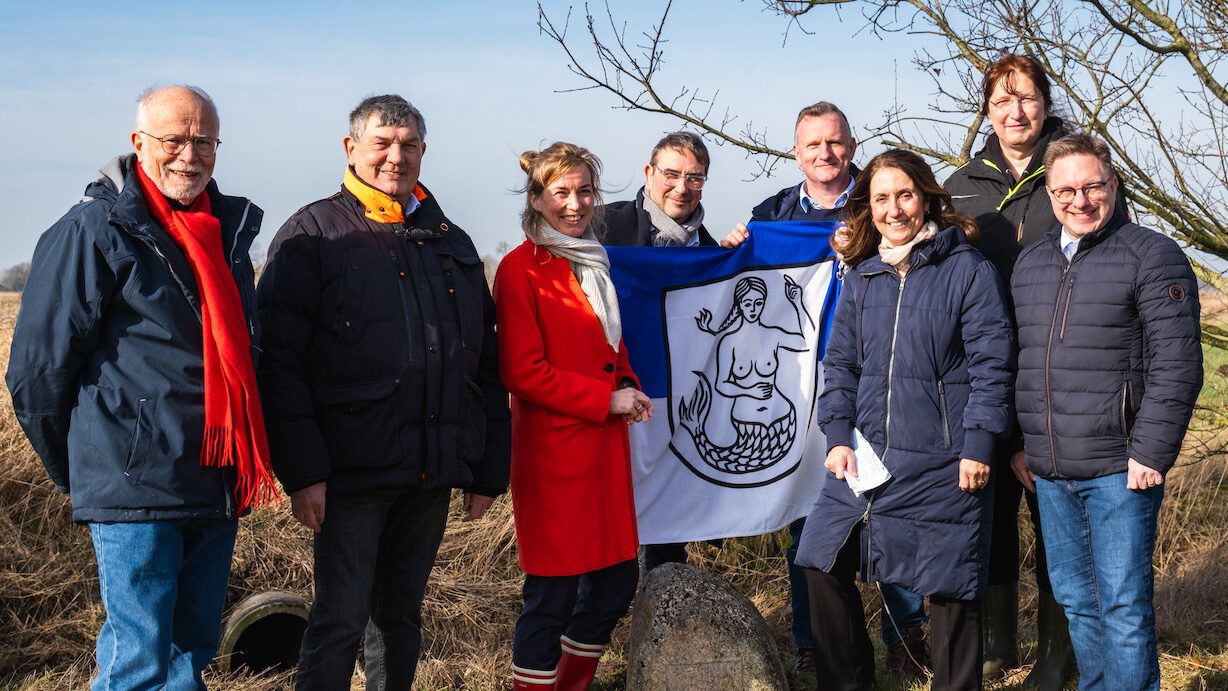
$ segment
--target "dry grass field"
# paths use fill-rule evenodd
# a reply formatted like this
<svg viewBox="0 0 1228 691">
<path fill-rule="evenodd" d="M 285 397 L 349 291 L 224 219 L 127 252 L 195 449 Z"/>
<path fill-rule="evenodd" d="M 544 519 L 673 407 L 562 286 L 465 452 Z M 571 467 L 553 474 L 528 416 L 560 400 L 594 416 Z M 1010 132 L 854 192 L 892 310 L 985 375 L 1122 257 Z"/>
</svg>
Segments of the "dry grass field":
<svg viewBox="0 0 1228 691">
<path fill-rule="evenodd" d="M 55 492 L 17 426 L 6 390 L 0 393 L 0 690 L 45 691 L 86 687 L 92 670 L 92 641 L 103 617 L 88 531 L 71 523 L 68 498 Z M 1207 389 L 1180 467 L 1170 475 L 1157 548 L 1157 614 L 1162 646 L 1163 690 L 1228 689 L 1228 524 L 1228 461 L 1224 411 L 1228 406 L 1228 353 L 1208 354 Z M 502 498 L 481 522 L 461 523 L 456 503 L 434 573 L 425 606 L 424 654 L 416 686 L 422 689 L 500 689 L 508 687 L 511 631 L 519 604 L 520 573 L 516 564 L 510 503 Z M 241 522 L 228 600 L 232 604 L 255 592 L 279 588 L 311 597 L 310 533 L 292 521 L 287 501 L 281 507 L 258 511 Z M 694 560 L 703 568 L 722 574 L 757 605 L 771 626 L 782 651 L 789 651 L 788 585 L 783 554 L 786 535 L 727 541 L 722 549 L 701 545 Z M 245 677 L 210 674 L 210 688 L 256 691 L 290 688 L 288 676 Z M 601 667 L 598 688 L 620 689 L 627 624 L 623 622 Z M 19 296 L 0 293 L 0 365 L 5 365 Z M 1206 295 L 1207 318 L 1228 322 L 1228 300 Z M 988 688 L 1003 691 L 1020 687 L 1026 667 Z M 1034 624 L 1026 619 L 1022 628 L 1024 661 L 1030 661 Z M 1022 587 L 1024 604 L 1030 607 L 1036 594 L 1030 577 L 1025 577 Z M 886 691 L 913 689 L 885 675 L 879 680 Z M 867 616 L 877 617 L 877 600 L 867 597 Z"/>
</svg>

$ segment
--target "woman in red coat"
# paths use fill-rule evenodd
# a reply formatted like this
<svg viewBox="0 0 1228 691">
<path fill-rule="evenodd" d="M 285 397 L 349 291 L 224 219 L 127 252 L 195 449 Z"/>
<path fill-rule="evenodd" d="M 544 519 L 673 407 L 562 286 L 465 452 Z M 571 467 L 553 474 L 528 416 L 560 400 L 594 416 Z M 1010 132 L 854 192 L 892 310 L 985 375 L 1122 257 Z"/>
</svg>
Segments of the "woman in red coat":
<svg viewBox="0 0 1228 691">
<path fill-rule="evenodd" d="M 494 283 L 502 376 L 512 396 L 513 445 L 511 485 L 521 568 L 526 572 L 523 609 L 516 626 L 513 648 L 513 675 L 516 689 L 587 690 L 611 632 L 632 601 L 638 579 L 636 528 L 626 423 L 649 419 L 653 404 L 639 389 L 621 340 L 621 321 L 605 251 L 595 236 L 594 217 L 599 199 L 600 161 L 586 149 L 559 141 L 541 152 L 525 152 L 519 162 L 528 175 L 522 224 L 527 240 L 502 260 Z"/>
</svg>

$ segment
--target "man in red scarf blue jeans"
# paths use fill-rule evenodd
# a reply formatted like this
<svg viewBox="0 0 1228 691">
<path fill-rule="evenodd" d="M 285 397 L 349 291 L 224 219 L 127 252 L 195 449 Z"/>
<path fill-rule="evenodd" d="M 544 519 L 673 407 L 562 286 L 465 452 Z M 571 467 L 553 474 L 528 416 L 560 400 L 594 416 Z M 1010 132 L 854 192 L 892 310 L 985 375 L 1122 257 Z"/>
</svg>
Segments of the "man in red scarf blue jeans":
<svg viewBox="0 0 1228 691">
<path fill-rule="evenodd" d="M 76 204 L 39 239 L 13 338 L 7 381 L 18 419 L 58 489 L 71 495 L 74 521 L 88 525 L 98 561 L 100 594 L 107 616 L 97 639 L 94 690 L 142 688 L 205 689 L 200 674 L 216 651 L 238 517 L 275 493 L 255 375 L 254 273 L 248 254 L 263 213 L 247 199 L 222 195 L 212 180 L 221 122 L 210 96 L 195 86 L 151 88 L 140 96 L 132 139 L 135 152 L 110 161 Z"/>
</svg>

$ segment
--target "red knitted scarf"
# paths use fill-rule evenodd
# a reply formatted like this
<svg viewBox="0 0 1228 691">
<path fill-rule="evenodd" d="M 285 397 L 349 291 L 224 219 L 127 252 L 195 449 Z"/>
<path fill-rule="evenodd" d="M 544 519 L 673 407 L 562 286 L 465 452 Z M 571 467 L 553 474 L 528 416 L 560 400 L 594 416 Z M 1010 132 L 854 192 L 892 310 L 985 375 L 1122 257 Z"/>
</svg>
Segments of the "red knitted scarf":
<svg viewBox="0 0 1228 691">
<path fill-rule="evenodd" d="M 266 433 L 251 354 L 251 343 L 247 319 L 222 246 L 220 221 L 212 215 L 209 195 L 203 191 L 186 211 L 174 209 L 138 163 L 137 170 L 142 192 L 151 215 L 183 251 L 192 268 L 198 287 L 202 315 L 205 410 L 205 427 L 200 461 L 202 466 L 236 466 L 238 479 L 235 496 L 240 514 L 254 504 L 265 505 L 277 494 L 270 466 Z"/>
</svg>

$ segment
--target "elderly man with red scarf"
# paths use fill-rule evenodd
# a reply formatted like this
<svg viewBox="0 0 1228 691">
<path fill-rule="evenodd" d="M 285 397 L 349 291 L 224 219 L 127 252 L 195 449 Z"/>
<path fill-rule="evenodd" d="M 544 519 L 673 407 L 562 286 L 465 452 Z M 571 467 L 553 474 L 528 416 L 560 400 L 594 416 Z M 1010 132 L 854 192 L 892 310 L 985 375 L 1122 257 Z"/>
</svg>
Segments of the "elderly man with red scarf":
<svg viewBox="0 0 1228 691">
<path fill-rule="evenodd" d="M 107 614 L 97 639 L 94 690 L 145 688 L 205 689 L 200 673 L 216 651 L 238 517 L 275 492 L 255 376 L 254 272 L 247 253 L 260 226 L 261 210 L 246 199 L 222 195 L 212 180 L 221 122 L 211 98 L 199 87 L 173 86 L 146 90 L 140 97 L 132 140 L 135 152 L 109 162 L 78 203 L 42 236 L 35 251 L 14 334 L 7 380 L 16 415 L 57 489 L 72 496 L 73 520 L 89 526 L 98 564 L 101 599 Z"/>
</svg>

